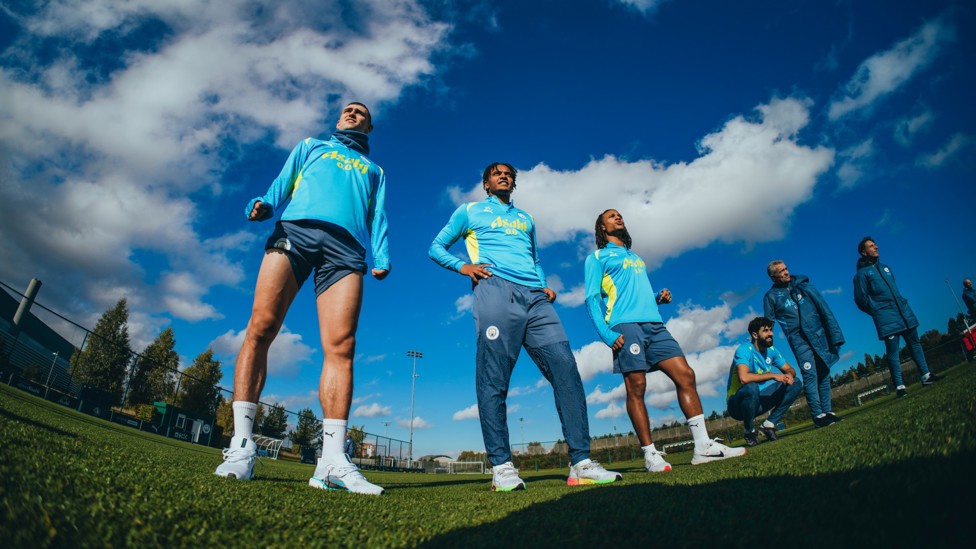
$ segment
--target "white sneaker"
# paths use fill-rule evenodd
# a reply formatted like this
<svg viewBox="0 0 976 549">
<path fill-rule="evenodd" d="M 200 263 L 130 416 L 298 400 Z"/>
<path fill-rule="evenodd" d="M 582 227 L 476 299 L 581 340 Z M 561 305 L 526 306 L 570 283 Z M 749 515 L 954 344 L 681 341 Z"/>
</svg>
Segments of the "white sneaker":
<svg viewBox="0 0 976 549">
<path fill-rule="evenodd" d="M 310 487 L 329 490 L 340 490 L 369 495 L 380 495 L 384 493 L 384 489 L 367 481 L 358 468 L 345 454 L 337 454 L 332 456 L 324 456 L 319 459 L 313 476 L 308 483 Z"/>
<path fill-rule="evenodd" d="M 667 454 L 662 451 L 652 451 L 650 452 L 646 452 L 644 461 L 646 470 L 649 472 L 664 472 L 671 471 L 672 465 L 662 458 Z"/>
<path fill-rule="evenodd" d="M 253 469 L 257 456 L 257 446 L 252 440 L 236 436 L 231 439 L 230 447 L 223 450 L 224 462 L 217 467 L 214 474 L 221 477 L 232 478 L 240 480 L 249 480 L 253 478 Z"/>
<path fill-rule="evenodd" d="M 746 452 L 746 447 L 738 448 L 729 447 L 719 442 L 720 439 L 716 438 L 708 442 L 705 448 L 700 452 L 696 449 L 690 464 L 696 465 L 729 458 L 743 456 Z"/>
<path fill-rule="evenodd" d="M 608 471 L 599 463 L 589 459 L 585 459 L 570 467 L 570 473 L 566 483 L 571 486 L 594 484 L 607 484 L 622 479 L 622 475 L 618 472 Z"/>
<path fill-rule="evenodd" d="M 492 480 L 491 489 L 494 491 L 506 492 L 511 491 L 518 491 L 526 489 L 524 481 L 519 476 L 519 471 L 515 468 L 513 463 L 509 461 L 497 466 L 492 466 Z"/>
</svg>

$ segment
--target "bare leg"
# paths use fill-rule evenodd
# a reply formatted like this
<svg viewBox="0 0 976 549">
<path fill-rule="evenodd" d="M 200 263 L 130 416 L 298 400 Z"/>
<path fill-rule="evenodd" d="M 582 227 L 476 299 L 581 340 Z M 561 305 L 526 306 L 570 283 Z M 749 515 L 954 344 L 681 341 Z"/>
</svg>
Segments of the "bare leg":
<svg viewBox="0 0 976 549">
<path fill-rule="evenodd" d="M 624 379 L 627 396 L 626 399 L 626 408 L 637 436 L 640 442 L 641 446 L 647 446 L 653 443 L 650 430 L 648 413 L 644 402 L 644 398 L 646 386 L 646 373 L 638 371 L 624 374 Z"/>
<path fill-rule="evenodd" d="M 299 288 L 288 259 L 285 253 L 271 250 L 266 253 L 262 262 L 257 280 L 251 317 L 247 326 L 244 341 L 236 359 L 234 379 L 234 401 L 258 402 L 266 380 L 268 351 L 280 329 L 286 314 L 297 293 Z"/>
<path fill-rule="evenodd" d="M 355 350 L 355 336 L 358 325 L 363 289 L 363 278 L 361 273 L 353 273 L 338 281 L 317 297 L 317 306 L 324 357 L 323 368 L 320 380 L 319 394 L 324 416 L 330 419 L 348 419 L 353 390 L 353 361 Z"/>
<path fill-rule="evenodd" d="M 678 402 L 680 407 L 686 418 L 691 418 L 702 414 L 703 410 L 697 390 L 695 373 L 683 356 L 678 356 L 667 359 L 658 363 L 658 367 L 673 381 L 676 387 Z"/>
</svg>

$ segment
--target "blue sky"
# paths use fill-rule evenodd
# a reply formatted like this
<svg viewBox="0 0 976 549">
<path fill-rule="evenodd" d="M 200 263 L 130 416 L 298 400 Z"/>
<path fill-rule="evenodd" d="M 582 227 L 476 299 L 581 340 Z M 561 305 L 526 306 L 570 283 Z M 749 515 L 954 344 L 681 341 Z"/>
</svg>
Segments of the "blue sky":
<svg viewBox="0 0 976 549">
<path fill-rule="evenodd" d="M 976 152 L 972 60 L 976 7 L 967 2 L 813 1 L 705 2 L 636 0 L 448 2 L 389 1 L 325 2 L 315 11 L 298 1 L 182 2 L 86 0 L 4 4 L 0 11 L 0 231 L 0 280 L 23 289 L 32 276 L 45 282 L 38 300 L 88 327 L 121 296 L 130 300 L 132 339 L 140 350 L 164 327 L 173 326 L 184 365 L 210 345 L 225 364 L 224 387 L 232 386 L 233 363 L 247 321 L 261 250 L 272 223 L 245 223 L 243 209 L 249 198 L 263 194 L 295 143 L 306 136 L 327 136 L 344 101 L 369 103 L 375 117 L 371 157 L 387 171 L 393 272 L 385 281 L 368 280 L 358 341 L 352 423 L 406 440 L 410 415 L 410 349 L 422 351 L 416 388 L 415 455 L 482 449 L 474 397 L 474 332 L 468 282 L 427 260 L 426 248 L 460 201 L 481 199 L 480 172 L 490 161 L 508 161 L 520 168 L 515 203 L 536 217 L 545 268 L 585 382 L 592 434 L 629 430 L 620 378 L 610 373 L 610 353 L 597 337 L 582 305 L 583 257 L 591 248 L 594 217 L 610 206 L 622 211 L 656 289 L 670 288 L 675 302 L 661 311 L 695 369 L 706 413 L 723 409 L 725 379 L 735 346 L 745 340 L 745 324 L 761 310 L 768 261 L 780 258 L 824 291 L 849 341 L 835 373 L 882 349 L 869 318 L 854 308 L 851 292 L 858 239 L 872 234 L 926 330 L 944 326 L 957 309 L 945 280 L 958 294 L 963 277 L 976 275 L 971 243 Z M 311 288 L 303 288 L 274 347 L 264 401 L 320 411 L 315 396 L 321 356 Z M 512 442 L 561 439 L 550 390 L 524 352 L 515 370 L 509 402 Z M 648 406 L 654 424 L 681 418 L 671 384 L 660 373 L 649 376 Z"/>
</svg>

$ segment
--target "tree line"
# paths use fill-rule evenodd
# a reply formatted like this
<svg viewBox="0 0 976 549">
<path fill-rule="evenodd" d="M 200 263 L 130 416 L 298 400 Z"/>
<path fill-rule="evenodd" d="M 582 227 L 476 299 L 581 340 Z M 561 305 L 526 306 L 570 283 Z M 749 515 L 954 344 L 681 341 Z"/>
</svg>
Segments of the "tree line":
<svg viewBox="0 0 976 549">
<path fill-rule="evenodd" d="M 132 353 L 128 329 L 128 310 L 126 298 L 122 298 L 114 306 L 103 313 L 88 337 L 83 349 L 76 349 L 70 362 L 69 373 L 75 381 L 107 391 L 124 407 L 137 409 L 156 402 L 165 402 L 204 416 L 213 416 L 225 434 L 234 431 L 232 400 L 223 396 L 218 385 L 223 377 L 220 361 L 214 359 L 213 350 L 209 348 L 198 355 L 190 366 L 180 371 L 174 330 L 167 326 L 140 354 Z M 289 438 L 297 448 L 317 448 L 321 446 L 321 422 L 310 408 L 304 408 L 299 412 L 295 429 L 288 430 L 287 411 L 279 402 L 269 406 L 259 403 L 254 425 L 254 433 L 277 439 Z M 358 450 L 365 438 L 364 426 L 351 426 L 349 432 Z"/>
</svg>

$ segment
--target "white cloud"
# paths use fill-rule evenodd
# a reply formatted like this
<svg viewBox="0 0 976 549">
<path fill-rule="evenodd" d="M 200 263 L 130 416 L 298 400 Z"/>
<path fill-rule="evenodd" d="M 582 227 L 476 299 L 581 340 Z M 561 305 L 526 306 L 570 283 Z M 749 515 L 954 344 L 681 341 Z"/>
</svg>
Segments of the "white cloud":
<svg viewBox="0 0 976 549">
<path fill-rule="evenodd" d="M 355 409 L 352 414 L 355 417 L 364 417 L 371 418 L 383 416 L 389 416 L 391 413 L 391 408 L 388 406 L 384 406 L 377 403 L 371 403 L 371 404 L 360 406 Z"/>
<path fill-rule="evenodd" d="M 896 142 L 906 147 L 910 146 L 919 132 L 931 126 L 935 117 L 933 112 L 930 109 L 926 108 L 917 114 L 910 117 L 905 117 L 900 119 L 896 122 L 893 136 Z"/>
<path fill-rule="evenodd" d="M 413 425 L 413 429 L 427 429 L 433 427 L 433 425 L 422 418 L 422 417 L 418 416 L 414 418 Z M 410 423 L 409 419 L 401 419 L 396 423 L 401 427 L 406 428 L 410 428 Z"/>
<path fill-rule="evenodd" d="M 279 375 L 293 375 L 297 373 L 303 364 L 309 363 L 314 350 L 303 342 L 301 335 L 290 331 L 287 326 L 283 326 L 269 349 L 268 358 L 269 373 Z M 226 363 L 233 364 L 244 341 L 245 330 L 237 331 L 229 330 L 223 334 L 217 337 L 210 345 L 216 355 Z"/>
<path fill-rule="evenodd" d="M 596 412 L 595 417 L 600 419 L 620 417 L 626 414 L 626 409 L 614 402 L 610 402 L 608 406 Z"/>
<path fill-rule="evenodd" d="M 839 156 L 842 161 L 840 165 L 837 169 L 837 175 L 842 189 L 849 189 L 854 187 L 866 174 L 871 172 L 871 164 L 875 151 L 873 140 L 870 138 L 839 153 Z"/>
<path fill-rule="evenodd" d="M 836 120 L 856 111 L 871 107 L 878 100 L 895 91 L 928 66 L 937 57 L 945 43 L 954 39 L 955 29 L 942 17 L 924 24 L 915 34 L 897 43 L 890 49 L 871 56 L 858 67 L 850 81 L 846 84 L 838 99 L 834 100 L 829 107 L 828 115 L 831 120 Z"/>
<path fill-rule="evenodd" d="M 723 339 L 730 339 L 737 340 L 746 338 L 745 328 L 749 320 L 758 315 L 751 308 L 748 312 L 735 319 L 731 318 L 731 308 L 728 304 L 724 303 L 707 309 L 697 305 L 689 304 L 683 304 L 679 306 L 678 315 L 668 320 L 666 327 L 679 344 L 685 353 L 697 353 L 716 348 L 720 345 Z"/>
<path fill-rule="evenodd" d="M 313 11 L 297 0 L 230 0 L 221 3 L 90 0 L 56 0 L 20 14 L 5 11 L 18 29 L 0 61 L 0 88 L 5 92 L 0 108 L 0 149 L 10 161 L 0 164 L 0 232 L 0 256 L 21 258 L 17 266 L 0 265 L 0 279 L 20 281 L 25 271 L 46 280 L 48 297 L 76 308 L 75 315 L 109 307 L 108 294 L 143 296 L 138 306 L 148 313 L 197 321 L 222 317 L 208 301 L 209 290 L 217 285 L 237 286 L 244 278 L 242 266 L 231 255 L 252 247 L 256 237 L 246 230 L 222 235 L 203 235 L 212 207 L 207 201 L 225 192 L 222 176 L 229 164 L 246 155 L 252 145 L 270 139 L 285 150 L 305 136 L 326 133 L 341 101 L 353 98 L 367 102 L 379 116 L 385 103 L 396 100 L 405 87 L 416 85 L 435 72 L 429 59 L 442 48 L 450 26 L 432 20 L 415 0 L 363 0 L 355 3 L 321 2 Z M 144 253 L 159 259 L 157 272 L 144 273 L 136 256 Z M 37 47 L 41 40 L 61 44 L 55 51 Z"/>
<path fill-rule="evenodd" d="M 455 319 L 472 310 L 473 302 L 473 293 L 469 293 L 463 295 L 455 300 L 455 306 L 456 310 Z"/>
<path fill-rule="evenodd" d="M 365 402 L 373 398 L 381 396 L 381 393 L 372 393 L 365 395 L 352 398 L 352 404 L 357 405 Z"/>
<path fill-rule="evenodd" d="M 477 403 L 472 405 L 462 410 L 455 412 L 451 418 L 455 421 L 459 421 L 469 419 L 478 419 L 480 416 Z"/>
<path fill-rule="evenodd" d="M 586 398 L 587 404 L 602 404 L 617 401 L 622 401 L 626 399 L 626 389 L 624 384 L 621 383 L 609 391 L 605 392 L 603 391 L 601 386 L 598 385 Z"/>
<path fill-rule="evenodd" d="M 606 344 L 601 341 L 596 341 L 583 346 L 581 349 L 573 351 L 577 364 L 581 379 L 586 381 L 601 373 L 612 373 L 612 351 Z"/>
<path fill-rule="evenodd" d="M 321 415 L 320 401 L 317 388 L 311 389 L 303 393 L 282 396 L 275 394 L 270 394 L 262 395 L 261 401 L 270 405 L 279 404 L 286 410 L 290 412 L 298 413 L 301 409 L 308 408 L 312 409 L 316 416 Z M 288 422 L 292 423 L 298 419 L 293 416 L 289 415 Z"/>
<path fill-rule="evenodd" d="M 661 4 L 662 5 L 669 0 L 616 0 L 616 2 L 637 10 L 645 15 L 649 15 L 655 12 Z"/>
<path fill-rule="evenodd" d="M 927 168 L 938 168 L 955 155 L 971 147 L 976 141 L 972 136 L 961 133 L 956 133 L 950 139 L 941 149 L 929 154 L 920 156 L 916 162 L 916 165 Z"/>
<path fill-rule="evenodd" d="M 540 245 L 591 238 L 594 213 L 614 206 L 622 210 L 634 241 L 634 248 L 651 266 L 689 250 L 707 246 L 713 242 L 766 242 L 783 238 L 793 209 L 810 198 L 818 177 L 832 165 L 835 152 L 823 147 L 812 148 L 798 143 L 798 133 L 809 123 L 810 100 L 789 98 L 775 99 L 756 108 L 756 119 L 737 116 L 699 142 L 700 156 L 689 163 L 666 165 L 651 160 L 629 161 L 609 155 L 589 162 L 578 171 L 555 171 L 543 163 L 520 173 L 516 202 L 535 216 Z M 457 204 L 484 197 L 480 183 L 465 191 L 455 187 L 448 191 Z M 593 181 L 601 181 L 602 195 L 595 199 L 591 191 Z"/>
</svg>

